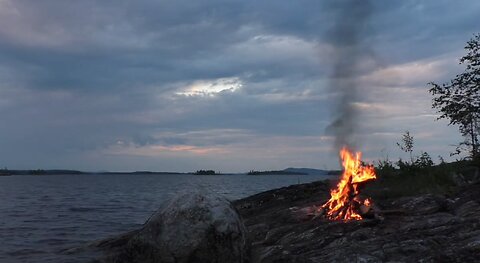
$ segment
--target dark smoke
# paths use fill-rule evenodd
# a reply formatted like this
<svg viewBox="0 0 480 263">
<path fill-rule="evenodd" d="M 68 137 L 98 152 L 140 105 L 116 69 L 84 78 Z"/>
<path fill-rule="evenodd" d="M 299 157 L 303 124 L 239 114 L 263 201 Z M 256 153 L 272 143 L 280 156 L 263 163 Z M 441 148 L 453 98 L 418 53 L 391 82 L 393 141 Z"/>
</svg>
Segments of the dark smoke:
<svg viewBox="0 0 480 263">
<path fill-rule="evenodd" d="M 330 84 L 331 91 L 335 96 L 337 105 L 333 114 L 334 119 L 327 128 L 327 133 L 334 135 L 335 139 L 335 147 L 338 151 L 343 145 L 355 150 L 357 146 L 354 139 L 355 130 L 358 126 L 359 120 L 357 112 L 354 108 L 354 103 L 358 101 L 358 87 L 354 77 L 359 76 L 361 69 L 360 63 L 363 59 L 372 54 L 364 40 L 364 36 L 368 33 L 368 24 L 372 9 L 370 1 L 354 0 L 339 0 L 331 7 L 333 11 L 333 26 L 327 36 L 329 40 L 336 50 L 332 74 Z"/>
</svg>

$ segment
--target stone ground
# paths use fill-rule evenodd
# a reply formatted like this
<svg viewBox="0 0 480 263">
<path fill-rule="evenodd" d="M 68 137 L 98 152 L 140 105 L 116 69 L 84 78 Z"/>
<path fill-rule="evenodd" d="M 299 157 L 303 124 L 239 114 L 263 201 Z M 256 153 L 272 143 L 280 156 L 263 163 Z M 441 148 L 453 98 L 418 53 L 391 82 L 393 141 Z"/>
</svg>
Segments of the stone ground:
<svg viewBox="0 0 480 263">
<path fill-rule="evenodd" d="M 252 262 L 480 262 L 480 184 L 478 183 L 462 187 L 457 193 L 450 196 L 432 195 L 423 195 L 393 199 L 374 200 L 377 207 L 386 212 L 383 216 L 384 220 L 375 219 L 347 222 L 334 222 L 319 218 L 313 218 L 312 207 L 321 205 L 328 199 L 330 186 L 328 181 L 291 186 L 262 193 L 233 202 L 243 219 L 248 233 L 248 239 L 251 244 Z"/>
</svg>

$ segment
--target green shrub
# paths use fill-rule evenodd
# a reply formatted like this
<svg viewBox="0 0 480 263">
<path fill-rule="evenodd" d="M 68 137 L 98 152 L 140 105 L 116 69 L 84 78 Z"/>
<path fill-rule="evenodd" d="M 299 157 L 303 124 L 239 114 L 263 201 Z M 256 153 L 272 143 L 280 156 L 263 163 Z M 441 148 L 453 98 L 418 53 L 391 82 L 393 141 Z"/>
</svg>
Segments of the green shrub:
<svg viewBox="0 0 480 263">
<path fill-rule="evenodd" d="M 438 165 L 434 164 L 428 153 L 424 152 L 422 155 L 416 158 L 413 163 L 400 159 L 396 163 L 396 167 L 388 160 L 379 161 L 376 166 L 377 180 L 369 184 L 365 192 L 376 198 L 392 198 L 430 193 L 439 194 L 447 194 L 457 189 L 452 177 L 454 172 L 458 172 L 464 165 L 442 163 Z"/>
</svg>

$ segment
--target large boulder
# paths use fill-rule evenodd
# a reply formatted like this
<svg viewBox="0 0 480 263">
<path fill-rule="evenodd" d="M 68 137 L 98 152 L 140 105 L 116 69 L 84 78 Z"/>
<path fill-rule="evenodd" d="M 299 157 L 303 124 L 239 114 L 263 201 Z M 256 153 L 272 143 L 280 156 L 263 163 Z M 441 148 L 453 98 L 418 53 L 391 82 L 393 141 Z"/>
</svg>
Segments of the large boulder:
<svg viewBox="0 0 480 263">
<path fill-rule="evenodd" d="M 131 263 L 140 262 L 144 263 L 163 262 L 247 262 L 247 252 L 245 228 L 235 208 L 223 197 L 213 193 L 204 191 L 188 192 L 179 194 L 165 204 L 147 221 L 142 229 L 119 237 L 102 241 L 95 244 L 95 248 L 100 248 L 105 253 L 99 262 Z"/>
</svg>

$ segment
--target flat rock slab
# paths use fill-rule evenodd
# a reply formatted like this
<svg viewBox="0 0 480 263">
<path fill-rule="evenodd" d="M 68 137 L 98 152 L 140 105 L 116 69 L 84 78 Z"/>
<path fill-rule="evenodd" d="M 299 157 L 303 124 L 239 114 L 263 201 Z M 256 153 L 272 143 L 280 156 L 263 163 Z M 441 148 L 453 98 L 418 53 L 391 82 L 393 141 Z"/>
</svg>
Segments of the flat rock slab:
<svg viewBox="0 0 480 263">
<path fill-rule="evenodd" d="M 326 181 L 287 187 L 258 194 L 235 202 L 235 204 L 247 227 L 248 239 L 252 243 L 251 254 L 253 262 L 429 262 L 478 262 L 480 253 L 480 184 L 465 186 L 454 196 L 423 195 L 389 200 L 373 200 L 381 209 L 398 212 L 385 214 L 383 220 L 368 219 L 368 220 L 346 222 L 334 222 L 319 218 L 313 218 L 312 208 L 323 204 L 329 197 L 330 184 Z"/>
</svg>

